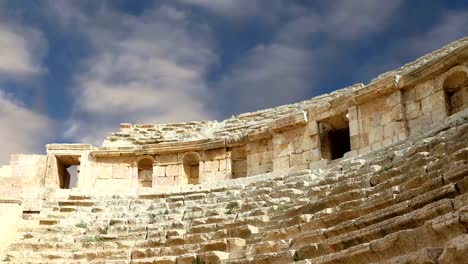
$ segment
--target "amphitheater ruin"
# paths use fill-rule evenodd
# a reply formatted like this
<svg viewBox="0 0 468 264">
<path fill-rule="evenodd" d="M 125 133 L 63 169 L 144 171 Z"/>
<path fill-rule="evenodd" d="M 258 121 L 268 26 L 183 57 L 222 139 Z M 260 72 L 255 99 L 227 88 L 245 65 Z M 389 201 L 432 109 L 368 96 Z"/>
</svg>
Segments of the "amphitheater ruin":
<svg viewBox="0 0 468 264">
<path fill-rule="evenodd" d="M 468 262 L 468 38 L 463 38 L 398 69 L 382 74 L 366 85 L 358 84 L 301 102 L 234 116 L 224 121 L 208 121 L 167 124 L 120 124 L 120 131 L 109 135 L 100 147 L 84 144 L 48 144 L 46 155 L 12 155 L 10 164 L 0 167 L 0 255 L 2 263 L 138 263 L 176 264 L 319 263 L 393 263 L 448 264 Z"/>
</svg>

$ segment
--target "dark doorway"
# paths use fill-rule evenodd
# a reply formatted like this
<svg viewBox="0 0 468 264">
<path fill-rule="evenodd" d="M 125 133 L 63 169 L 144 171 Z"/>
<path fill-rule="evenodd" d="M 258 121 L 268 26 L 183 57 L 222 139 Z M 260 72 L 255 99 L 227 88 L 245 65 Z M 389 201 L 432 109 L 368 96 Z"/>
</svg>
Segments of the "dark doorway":
<svg viewBox="0 0 468 264">
<path fill-rule="evenodd" d="M 346 116 L 346 112 L 338 115 L 330 117 L 326 119 L 319 122 L 320 132 L 320 137 L 321 157 L 324 159 L 333 160 L 338 159 L 343 157 L 345 153 L 351 151 L 350 137 L 349 126 L 349 122 Z"/>
<path fill-rule="evenodd" d="M 58 177 L 58 184 L 61 189 L 70 189 L 78 186 L 78 181 L 80 170 L 80 156 L 56 156 L 56 162 Z"/>
<path fill-rule="evenodd" d="M 345 128 L 330 131 L 328 136 L 330 143 L 331 160 L 338 159 L 342 157 L 343 157 L 345 153 L 351 150 L 350 139 L 349 127 L 345 127 Z"/>
</svg>

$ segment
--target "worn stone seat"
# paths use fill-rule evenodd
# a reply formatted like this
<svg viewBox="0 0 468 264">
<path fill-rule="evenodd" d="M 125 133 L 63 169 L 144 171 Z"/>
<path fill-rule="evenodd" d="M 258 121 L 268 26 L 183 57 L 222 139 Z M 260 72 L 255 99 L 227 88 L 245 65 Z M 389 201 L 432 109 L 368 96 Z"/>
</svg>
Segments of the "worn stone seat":
<svg viewBox="0 0 468 264">
<path fill-rule="evenodd" d="M 423 140 L 406 141 L 380 150 L 365 158 L 345 159 L 321 170 L 303 170 L 284 175 L 272 175 L 267 179 L 215 189 L 211 192 L 205 189 L 171 194 L 140 194 L 121 196 L 108 196 L 89 193 L 71 193 L 67 198 L 59 197 L 49 199 L 40 214 L 28 216 L 20 228 L 16 240 L 8 249 L 8 263 L 194 263 L 198 257 L 208 263 L 408 263 L 414 262 L 434 263 L 439 257 L 443 260 L 447 250 L 455 250 L 453 243 L 466 236 L 468 228 L 468 147 L 457 142 L 468 141 L 468 124 L 453 124 L 442 130 L 434 131 Z"/>
</svg>

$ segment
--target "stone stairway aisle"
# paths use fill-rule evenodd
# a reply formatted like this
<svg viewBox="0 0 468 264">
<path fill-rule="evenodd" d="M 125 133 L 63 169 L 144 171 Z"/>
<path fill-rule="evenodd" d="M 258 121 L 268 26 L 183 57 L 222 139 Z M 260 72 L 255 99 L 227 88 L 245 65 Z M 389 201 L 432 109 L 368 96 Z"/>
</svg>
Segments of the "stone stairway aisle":
<svg viewBox="0 0 468 264">
<path fill-rule="evenodd" d="M 464 263 L 468 249 L 468 125 L 465 120 L 451 123 L 420 138 L 401 142 L 359 158 L 349 159 L 334 163 L 326 170 L 306 170 L 243 184 L 236 183 L 220 187 L 169 194 L 114 195 L 110 196 L 87 193 L 71 193 L 66 197 L 57 196 L 47 201 L 39 215 L 30 215 L 19 229 L 18 237 L 2 258 L 4 263 L 139 263 L 176 264 L 227 263 L 279 263 Z"/>
</svg>

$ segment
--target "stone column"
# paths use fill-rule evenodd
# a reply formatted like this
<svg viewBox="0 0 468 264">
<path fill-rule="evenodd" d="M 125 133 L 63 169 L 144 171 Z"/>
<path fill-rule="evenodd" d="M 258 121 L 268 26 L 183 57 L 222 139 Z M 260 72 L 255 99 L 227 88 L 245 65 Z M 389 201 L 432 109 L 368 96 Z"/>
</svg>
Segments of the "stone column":
<svg viewBox="0 0 468 264">
<path fill-rule="evenodd" d="M 354 105 L 349 108 L 348 109 L 348 113 L 347 115 L 349 123 L 350 141 L 351 145 L 351 149 L 353 152 L 361 147 L 360 144 L 360 132 L 359 119 L 358 106 Z"/>
</svg>

